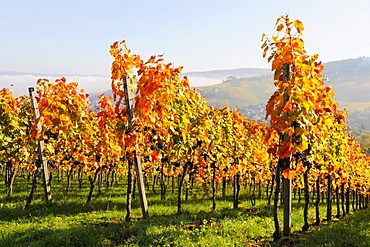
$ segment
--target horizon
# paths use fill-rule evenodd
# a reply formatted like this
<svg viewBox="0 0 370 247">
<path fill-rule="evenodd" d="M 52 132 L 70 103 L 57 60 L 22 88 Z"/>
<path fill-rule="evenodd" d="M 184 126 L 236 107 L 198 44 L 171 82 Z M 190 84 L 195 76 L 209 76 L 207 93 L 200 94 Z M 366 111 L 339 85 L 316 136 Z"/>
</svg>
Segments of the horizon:
<svg viewBox="0 0 370 247">
<path fill-rule="evenodd" d="M 66 75 L 60 74 L 45 74 L 38 72 L 7 71 L 6 71 L 0 71 L 0 88 L 8 88 L 12 91 L 13 95 L 17 97 L 21 95 L 28 94 L 28 87 L 36 87 L 37 80 L 43 78 L 53 82 L 58 78 L 65 77 L 68 82 L 78 82 L 79 88 L 84 89 L 85 92 L 91 94 L 102 93 L 111 89 L 111 82 L 110 75 L 105 76 L 103 75 L 92 75 L 70 74 Z M 228 71 L 256 69 L 259 70 L 270 70 L 270 68 L 228 68 L 224 69 L 211 70 L 199 71 L 191 71 L 182 73 L 183 76 L 187 76 L 191 86 L 196 88 L 213 85 L 220 84 L 229 76 L 236 76 L 231 74 L 219 75 L 211 77 L 212 76 L 197 75 L 197 74 L 217 72 L 224 72 Z M 351 58 L 327 62 L 323 64 L 344 61 L 365 58 L 370 61 L 370 57 L 365 56 L 361 56 L 357 58 Z M 252 74 L 237 76 L 239 78 L 244 78 L 263 75 L 268 75 L 266 74 Z M 91 84 L 94 84 L 94 89 L 90 88 Z"/>
</svg>

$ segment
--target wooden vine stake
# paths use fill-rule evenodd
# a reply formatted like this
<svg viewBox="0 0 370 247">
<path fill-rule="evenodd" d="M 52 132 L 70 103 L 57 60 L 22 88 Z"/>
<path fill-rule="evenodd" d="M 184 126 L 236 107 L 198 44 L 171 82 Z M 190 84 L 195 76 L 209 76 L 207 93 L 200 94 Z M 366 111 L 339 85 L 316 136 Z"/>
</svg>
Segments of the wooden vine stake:
<svg viewBox="0 0 370 247">
<path fill-rule="evenodd" d="M 292 183 L 291 179 L 283 178 L 283 190 L 284 212 L 284 216 L 283 235 L 285 236 L 289 236 L 291 227 L 291 220 L 292 198 Z M 283 64 L 283 82 L 285 83 L 291 80 L 291 65 L 289 64 Z M 286 157 L 281 160 L 282 170 L 289 168 L 290 170 L 291 166 L 291 157 Z M 283 105 L 284 105 L 289 101 L 289 97 L 286 92 L 283 96 Z M 282 138 L 281 136 L 282 141 L 290 141 L 290 136 L 287 134 L 282 134 Z M 287 112 L 286 114 L 285 112 L 283 117 L 285 122 L 287 116 Z"/>
<path fill-rule="evenodd" d="M 44 155 L 44 141 L 41 137 L 38 141 L 38 147 L 39 165 L 37 165 L 37 169 L 41 169 L 43 174 L 44 184 L 44 189 L 45 193 L 46 201 L 50 201 L 52 199 L 51 192 L 51 187 L 49 181 L 50 180 L 49 175 L 49 170 L 48 166 L 47 161 Z M 34 115 L 36 127 L 38 132 L 41 133 L 42 131 L 42 126 L 40 120 L 40 114 L 38 106 L 35 95 L 35 91 L 33 87 L 29 87 L 29 93 L 32 107 Z"/>
<path fill-rule="evenodd" d="M 143 218 L 145 219 L 149 218 L 148 207 L 147 199 L 146 198 L 145 187 L 141 165 L 141 160 L 137 153 L 139 148 L 137 143 L 135 140 L 133 155 L 134 159 L 134 163 L 136 170 L 137 182 L 142 210 Z M 128 129 L 130 133 L 134 133 L 135 129 L 134 128 L 135 121 L 134 114 L 134 93 L 131 89 L 131 78 L 126 74 L 123 78 L 123 86 L 125 98 L 125 103 L 127 111 L 128 123 Z"/>
</svg>

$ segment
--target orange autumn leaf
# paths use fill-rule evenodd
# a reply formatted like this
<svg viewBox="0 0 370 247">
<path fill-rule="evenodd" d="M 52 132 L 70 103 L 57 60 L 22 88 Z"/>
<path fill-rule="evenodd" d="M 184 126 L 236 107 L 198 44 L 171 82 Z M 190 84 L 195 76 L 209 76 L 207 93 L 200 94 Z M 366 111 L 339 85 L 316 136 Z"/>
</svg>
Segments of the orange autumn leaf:
<svg viewBox="0 0 370 247">
<path fill-rule="evenodd" d="M 278 68 L 282 66 L 282 60 L 278 59 L 274 59 L 272 63 L 272 65 L 271 70 L 274 71 Z"/>
<path fill-rule="evenodd" d="M 302 173 L 306 170 L 305 169 L 303 165 L 302 162 L 298 162 L 296 169 L 296 172 L 298 173 Z"/>
<path fill-rule="evenodd" d="M 174 115 L 174 123 L 178 123 L 179 117 L 178 119 L 178 115 Z"/>
<path fill-rule="evenodd" d="M 28 170 L 31 174 L 32 173 L 35 171 L 35 167 L 33 166 L 32 166 L 28 168 Z"/>
<path fill-rule="evenodd" d="M 129 136 L 125 136 L 124 139 L 126 147 L 132 146 L 134 145 L 136 140 L 136 136 L 134 135 L 127 135 Z"/>
<path fill-rule="evenodd" d="M 286 179 L 293 179 L 296 175 L 297 174 L 295 169 L 290 168 L 286 168 L 283 173 L 283 177 Z"/>
<path fill-rule="evenodd" d="M 154 152 L 153 150 L 153 154 L 152 152 L 151 157 L 152 161 L 158 161 L 159 159 L 159 155 L 158 151 L 155 150 Z"/>
<path fill-rule="evenodd" d="M 42 119 L 44 124 L 48 125 L 52 125 L 53 124 L 49 117 L 43 117 Z"/>
<path fill-rule="evenodd" d="M 87 157 L 81 154 L 79 155 L 78 156 L 78 160 L 82 163 L 86 163 L 87 161 Z"/>
<path fill-rule="evenodd" d="M 262 33 L 261 40 L 262 41 L 263 41 L 265 37 L 265 33 Z"/>
<path fill-rule="evenodd" d="M 281 159 L 288 158 L 292 155 L 292 143 L 288 141 L 283 141 L 280 143 L 280 147 L 279 156 Z"/>
<path fill-rule="evenodd" d="M 292 101 L 290 100 L 288 101 L 287 101 L 283 109 L 283 112 L 288 112 L 292 110 Z"/>
<path fill-rule="evenodd" d="M 281 22 L 276 28 L 276 29 L 278 32 L 282 30 L 284 27 L 284 26 Z"/>
</svg>

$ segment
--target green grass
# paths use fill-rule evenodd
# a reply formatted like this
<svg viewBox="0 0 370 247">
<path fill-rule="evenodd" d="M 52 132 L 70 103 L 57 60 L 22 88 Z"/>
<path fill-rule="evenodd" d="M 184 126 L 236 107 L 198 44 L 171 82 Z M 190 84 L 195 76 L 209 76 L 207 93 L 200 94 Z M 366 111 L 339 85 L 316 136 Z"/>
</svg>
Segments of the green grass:
<svg viewBox="0 0 370 247">
<path fill-rule="evenodd" d="M 346 217 L 340 221 L 325 225 L 308 234 L 303 234 L 299 232 L 303 223 L 303 205 L 293 201 L 292 228 L 292 238 L 273 244 L 271 236 L 274 230 L 272 208 L 266 205 L 266 199 L 257 200 L 257 204 L 253 207 L 248 199 L 245 189 L 242 185 L 241 202 L 238 210 L 232 209 L 231 189 L 225 199 L 218 195 L 216 211 L 211 211 L 212 203 L 208 195 L 201 189 L 194 189 L 189 198 L 183 205 L 184 212 L 178 216 L 176 212 L 177 206 L 176 195 L 168 191 L 168 198 L 161 202 L 158 187 L 157 194 L 147 191 L 150 219 L 146 220 L 141 220 L 141 211 L 138 198 L 135 198 L 133 205 L 133 221 L 125 222 L 125 188 L 123 180 L 108 190 L 103 189 L 102 193 L 95 192 L 91 204 L 84 205 L 88 192 L 86 179 L 83 190 L 79 190 L 75 180 L 73 186 L 73 191 L 66 193 L 64 182 L 58 184 L 55 179 L 52 185 L 53 201 L 47 204 L 44 201 L 42 188 L 39 187 L 31 206 L 28 210 L 24 210 L 25 201 L 30 189 L 30 183 L 21 178 L 17 178 L 14 187 L 14 196 L 6 201 L 4 185 L 0 191 L 0 246 L 246 246 L 251 245 L 272 246 L 295 245 L 312 246 L 370 246 L 370 233 L 369 228 L 370 210 L 364 210 Z M 309 212 L 310 222 L 314 220 L 314 209 L 312 206 Z M 327 211 L 321 206 L 322 216 Z"/>
</svg>

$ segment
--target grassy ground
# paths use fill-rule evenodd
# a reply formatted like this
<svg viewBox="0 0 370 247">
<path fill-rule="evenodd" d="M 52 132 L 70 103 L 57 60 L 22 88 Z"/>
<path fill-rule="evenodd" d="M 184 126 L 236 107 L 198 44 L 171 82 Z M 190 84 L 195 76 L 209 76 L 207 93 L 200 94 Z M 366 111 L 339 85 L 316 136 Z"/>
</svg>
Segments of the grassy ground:
<svg viewBox="0 0 370 247">
<path fill-rule="evenodd" d="M 183 204 L 184 213 L 176 215 L 176 194 L 168 193 L 168 198 L 161 202 L 159 193 L 147 192 L 149 207 L 150 219 L 142 221 L 138 198 L 134 199 L 133 221 L 125 223 L 125 188 L 122 182 L 99 194 L 95 193 L 90 205 L 84 205 L 88 191 L 86 180 L 84 189 L 79 190 L 77 184 L 73 184 L 73 191 L 65 193 L 65 184 L 54 181 L 52 187 L 53 199 L 51 203 L 45 204 L 43 197 L 43 191 L 40 186 L 29 210 L 24 210 L 25 200 L 30 190 L 29 182 L 21 178 L 16 179 L 13 198 L 5 200 L 5 185 L 0 190 L 1 199 L 0 208 L 0 246 L 177 246 L 330 246 L 370 246 L 370 210 L 359 211 L 346 217 L 340 221 L 327 224 L 307 234 L 303 234 L 299 232 L 303 223 L 303 204 L 299 204 L 294 199 L 292 217 L 293 233 L 291 238 L 282 240 L 278 243 L 272 243 L 272 234 L 274 230 L 272 211 L 271 207 L 266 206 L 266 199 L 257 200 L 257 204 L 253 208 L 246 194 L 246 189 L 242 188 L 240 209 L 233 210 L 231 196 L 224 198 L 218 198 L 216 210 L 211 212 L 212 204 L 208 196 L 202 190 L 197 190 L 190 194 L 190 199 Z M 314 211 L 312 207 L 309 213 L 310 222 L 314 220 Z M 325 210 L 322 206 L 321 211 L 324 215 Z"/>
</svg>

